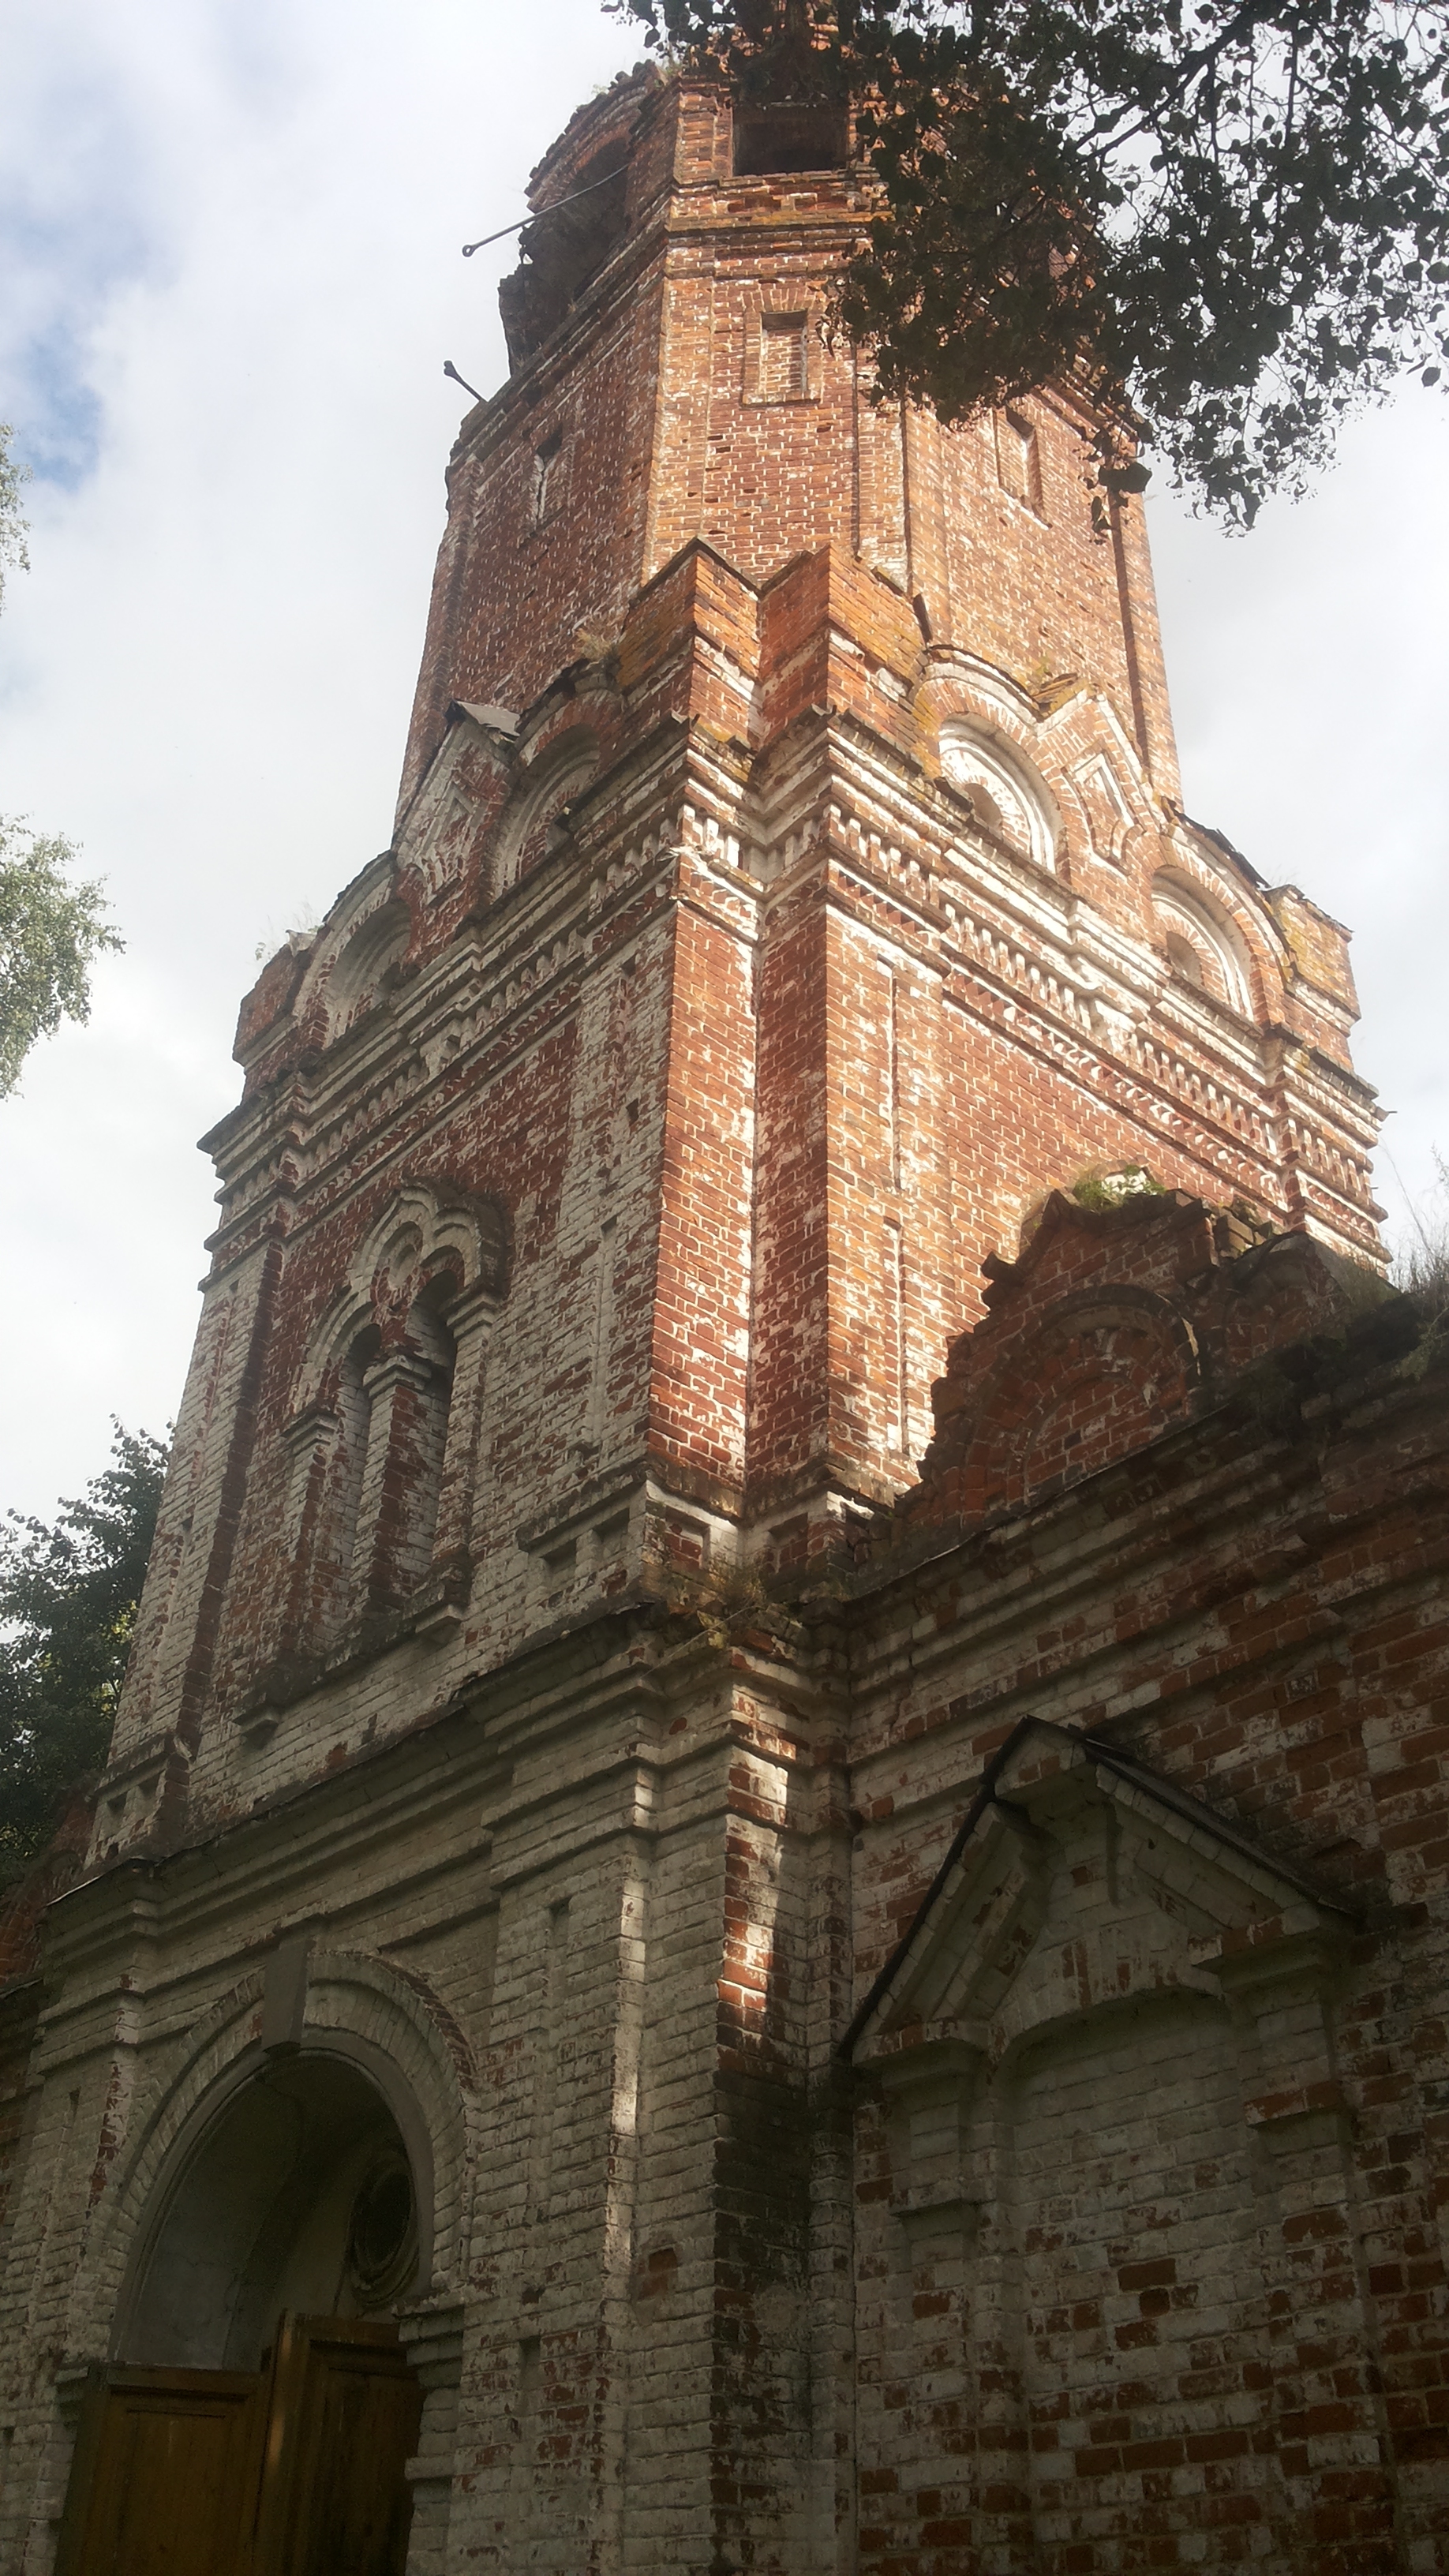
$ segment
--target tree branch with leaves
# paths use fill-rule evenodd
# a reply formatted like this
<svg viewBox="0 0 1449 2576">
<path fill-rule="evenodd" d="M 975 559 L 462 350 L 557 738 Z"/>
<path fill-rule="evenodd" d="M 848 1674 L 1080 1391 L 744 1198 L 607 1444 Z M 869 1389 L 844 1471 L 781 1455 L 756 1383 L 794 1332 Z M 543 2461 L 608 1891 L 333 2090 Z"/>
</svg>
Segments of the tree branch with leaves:
<svg viewBox="0 0 1449 2576">
<path fill-rule="evenodd" d="M 1248 525 L 1271 490 L 1297 491 L 1330 458 L 1341 422 L 1412 369 L 1434 383 L 1449 358 L 1449 12 L 1381 0 L 851 0 L 616 0 L 654 44 L 721 71 L 748 94 L 849 97 L 878 200 L 834 293 L 834 327 L 871 352 L 881 398 L 927 400 L 950 423 L 1007 403 L 1052 380 L 1076 383 L 1100 409 L 1108 481 L 1130 471 L 1130 441 L 1139 435 L 1212 509 Z"/>
<path fill-rule="evenodd" d="M 90 1012 L 90 968 L 98 953 L 121 950 L 125 943 L 103 917 L 106 910 L 101 881 L 73 882 L 69 873 L 79 853 L 63 835 L 36 835 L 22 819 L 0 817 L 0 1100 L 14 1090 L 26 1057 L 39 1039 L 54 1032 L 65 1018 L 85 1022 Z M 27 526 L 20 507 L 20 492 L 28 470 L 12 459 L 10 426 L 0 422 L 0 604 L 7 568 L 28 569 Z"/>
<path fill-rule="evenodd" d="M 0 605 L 3 605 L 6 573 L 13 568 L 29 570 L 27 542 L 28 529 L 21 507 L 20 495 L 29 470 L 14 460 L 9 446 L 14 432 L 10 423 L 0 422 Z"/>
<path fill-rule="evenodd" d="M 20 1875 L 46 1848 L 61 1806 L 76 1784 L 100 1771 L 106 1758 L 154 1531 L 168 1452 L 152 1434 L 129 1434 L 116 1424 L 111 1465 L 91 1481 L 83 1498 L 63 1502 L 53 1525 L 12 1513 L 0 1528 L 0 1888 Z"/>
<path fill-rule="evenodd" d="M 27 1055 L 38 1040 L 54 1032 L 65 1017 L 83 1023 L 90 1015 L 90 967 L 98 953 L 121 950 L 125 943 L 106 921 L 103 888 L 99 880 L 74 882 L 68 873 L 79 854 L 62 835 L 37 836 L 23 822 L 0 817 L 0 1100 L 16 1088 Z"/>
</svg>

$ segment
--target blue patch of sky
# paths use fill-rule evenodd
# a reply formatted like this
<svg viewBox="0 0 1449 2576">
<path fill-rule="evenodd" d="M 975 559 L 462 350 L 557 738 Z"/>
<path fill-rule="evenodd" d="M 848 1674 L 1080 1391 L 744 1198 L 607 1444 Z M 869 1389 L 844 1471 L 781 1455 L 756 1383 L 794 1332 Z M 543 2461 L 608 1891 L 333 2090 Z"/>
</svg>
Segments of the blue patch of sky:
<svg viewBox="0 0 1449 2576">
<path fill-rule="evenodd" d="M 85 378 L 87 352 L 77 336 L 59 323 L 47 334 L 31 341 L 19 351 L 13 390 L 7 396 L 15 433 L 13 447 L 17 461 L 28 467 L 35 481 L 74 491 L 94 469 L 99 459 L 103 413 L 100 394 Z"/>
<path fill-rule="evenodd" d="M 147 186 L 138 141 L 106 102 L 71 84 L 68 92 L 37 100 L 25 145 L 18 152 L 12 137 L 6 181 L 0 187 L 0 269 L 7 287 L 0 315 L 0 414 L 15 427 L 14 452 L 39 481 L 73 490 L 96 466 L 103 429 L 105 387 L 96 380 L 95 331 L 117 289 L 156 268 L 159 248 L 143 212 Z"/>
</svg>

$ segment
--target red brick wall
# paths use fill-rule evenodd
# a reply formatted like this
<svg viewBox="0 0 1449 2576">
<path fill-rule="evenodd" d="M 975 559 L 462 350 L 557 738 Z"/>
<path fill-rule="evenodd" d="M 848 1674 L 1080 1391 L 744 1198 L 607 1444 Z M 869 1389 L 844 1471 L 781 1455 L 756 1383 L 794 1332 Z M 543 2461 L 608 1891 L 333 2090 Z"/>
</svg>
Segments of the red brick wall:
<svg viewBox="0 0 1449 2576">
<path fill-rule="evenodd" d="M 1037 1850 L 1052 1892 L 993 1953 L 979 2004 L 910 2005 L 892 2038 L 889 1990 L 855 2045 L 865 2076 L 857 2188 L 862 2564 L 956 2576 L 999 2548 L 1050 2571 L 1255 2562 L 1349 2571 L 1442 2566 L 1449 2396 L 1441 2097 L 1449 2063 L 1445 2016 L 1444 1576 L 1449 1525 L 1449 1429 L 1442 1347 L 1395 1301 L 1223 1389 L 1210 1411 L 1065 1494 L 899 1574 L 884 1557 L 861 1608 L 853 1794 L 863 1821 L 854 1874 L 858 1997 L 917 1925 L 898 1988 L 977 1941 L 947 1882 L 920 1914 L 954 1833 L 963 1871 L 1003 1813 Z M 1128 1766 L 1119 1826 L 1095 1824 L 1089 1749 Z M 1140 1891 L 1175 1831 L 1199 1874 Z M 1225 1939 L 1213 1924 L 1236 1903 L 1253 1927 Z M 993 1811 L 988 1766 L 1013 1745 Z M 1066 1733 L 1017 1734 L 1029 1713 Z M 940 2034 L 958 2032 L 959 2075 Z"/>
<path fill-rule="evenodd" d="M 1162 793 L 1176 791 L 1175 760 L 1141 509 L 1123 504 L 1120 545 L 1093 536 L 1087 479 L 1089 423 L 1057 397 L 1030 403 L 1042 464 L 1040 514 L 1002 489 L 990 425 L 957 432 L 878 410 L 853 352 L 825 344 L 820 327 L 831 278 L 866 203 L 853 176 L 731 179 L 729 95 L 706 83 L 639 88 L 627 232 L 572 327 L 556 331 L 523 376 L 467 417 L 449 472 L 449 524 L 438 568 L 405 781 L 408 793 L 436 744 L 450 698 L 524 708 L 576 653 L 579 630 L 613 631 L 636 588 L 699 535 L 755 582 L 827 542 L 887 572 L 909 597 L 920 594 L 935 643 L 963 649 L 1024 678 L 1088 676 L 1115 699 Z M 808 390 L 801 400 L 760 400 L 754 358 L 763 312 L 809 314 Z M 559 439 L 542 523 L 533 520 L 534 454 Z M 569 177 L 564 162 L 539 174 L 535 203 L 550 202 Z M 593 112 L 602 134 L 627 122 L 613 94 Z M 590 111 L 570 128 L 571 163 L 586 150 Z"/>
<path fill-rule="evenodd" d="M 1124 759 L 1106 702 L 1079 691 L 1043 715 L 1018 693 L 1008 737 L 1063 817 L 1054 869 L 980 836 L 941 766 L 941 729 L 990 707 L 960 656 L 937 654 L 892 583 L 834 548 L 800 558 L 761 589 L 696 545 L 638 595 L 616 644 L 554 681 L 511 736 L 459 719 L 406 819 L 397 855 L 365 872 L 307 954 L 270 967 L 242 1015 L 249 1098 L 216 1135 L 227 1179 L 217 1262 L 128 1700 L 125 1741 L 139 1750 L 178 1692 L 189 1729 L 209 1700 L 235 1714 L 308 1624 L 285 1505 L 304 1354 L 358 1247 L 404 1182 L 447 1184 L 498 1202 L 514 1233 L 510 1286 L 491 1334 L 470 1531 L 453 1535 L 449 1577 L 469 1597 L 456 1652 L 491 1662 L 591 1590 L 590 1510 L 650 1476 L 721 1526 L 659 1524 L 664 1551 L 759 1553 L 824 1545 L 850 1510 L 891 1503 L 928 1440 L 928 1388 L 977 1299 L 983 1258 L 1012 1252 L 1031 1208 L 1087 1166 L 1146 1165 L 1161 1182 L 1253 1204 L 1278 1225 L 1299 1223 L 1312 1192 L 1339 1241 L 1373 1253 L 1360 1090 L 1332 1068 L 1344 1006 L 1295 977 L 1266 906 L 1137 783 L 1129 842 L 1110 863 L 1064 822 L 1082 758 Z M 1149 886 L 1160 858 L 1222 905 L 1252 969 L 1255 1017 L 1179 996 L 1154 943 Z M 311 1763 L 353 1746 L 394 1699 L 379 1673 L 288 1758 Z M 230 1803 L 246 1786 L 229 1737 L 216 1738 L 191 1784 Z M 538 1571 L 550 1525 L 575 1552 L 564 1588 Z M 562 821 L 532 785 L 573 760 Z M 654 1544 L 639 1521 L 621 1562 L 641 1567 Z M 1284 1051 L 1278 1026 L 1322 1044 Z"/>
</svg>

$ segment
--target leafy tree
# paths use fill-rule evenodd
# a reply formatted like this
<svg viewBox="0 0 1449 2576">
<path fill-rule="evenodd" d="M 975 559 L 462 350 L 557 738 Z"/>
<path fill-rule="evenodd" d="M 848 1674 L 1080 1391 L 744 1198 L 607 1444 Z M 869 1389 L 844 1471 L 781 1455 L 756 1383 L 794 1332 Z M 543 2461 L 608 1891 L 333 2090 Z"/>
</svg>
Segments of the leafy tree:
<svg viewBox="0 0 1449 2576">
<path fill-rule="evenodd" d="M 39 1038 L 53 1033 L 63 1018 L 86 1021 L 90 1007 L 89 968 L 97 952 L 124 946 L 118 934 L 101 919 L 105 908 L 100 881 L 72 884 L 65 873 L 78 854 L 63 836 L 36 836 L 21 820 L 0 818 L 0 1100 L 15 1088 L 24 1060 Z M 20 508 L 20 489 L 30 470 L 15 463 L 10 453 L 11 427 L 0 422 L 0 606 L 7 567 L 28 568 L 27 525 Z"/>
<path fill-rule="evenodd" d="M 1003 404 L 1049 380 L 1075 380 L 1108 414 L 1100 464 L 1105 485 L 1137 489 L 1147 476 L 1132 454 L 1137 431 L 1227 518 L 1249 524 L 1270 489 L 1297 489 L 1330 454 L 1342 418 L 1412 365 L 1434 382 L 1449 351 L 1449 12 L 1411 0 L 615 0 L 617 8 L 692 60 L 716 62 L 748 92 L 855 99 L 858 141 L 879 186 L 879 204 L 836 288 L 835 327 L 873 352 L 881 396 L 929 399 L 948 422 Z"/>
<path fill-rule="evenodd" d="M 10 442 L 13 432 L 10 423 L 0 422 L 0 604 L 3 604 L 5 575 L 8 568 L 29 569 L 29 561 L 26 543 L 27 526 L 20 507 L 20 490 L 29 468 L 15 464 L 10 452 Z"/>
<path fill-rule="evenodd" d="M 98 952 L 123 948 L 123 940 L 102 918 L 106 908 L 100 881 L 74 883 L 66 873 L 78 854 L 64 836 L 38 836 L 19 821 L 0 817 L 0 1100 L 14 1090 L 27 1054 L 40 1037 L 52 1034 L 64 1017 L 84 1022 L 90 1011 L 89 968 Z"/>
<path fill-rule="evenodd" d="M 15 1878 L 45 1850 L 67 1792 L 104 1764 L 156 1521 L 167 1456 L 165 1445 L 150 1434 L 132 1435 L 116 1424 L 111 1465 L 91 1481 L 82 1499 L 62 1502 L 54 1526 L 12 1512 L 0 1536 L 0 1886 Z"/>
</svg>

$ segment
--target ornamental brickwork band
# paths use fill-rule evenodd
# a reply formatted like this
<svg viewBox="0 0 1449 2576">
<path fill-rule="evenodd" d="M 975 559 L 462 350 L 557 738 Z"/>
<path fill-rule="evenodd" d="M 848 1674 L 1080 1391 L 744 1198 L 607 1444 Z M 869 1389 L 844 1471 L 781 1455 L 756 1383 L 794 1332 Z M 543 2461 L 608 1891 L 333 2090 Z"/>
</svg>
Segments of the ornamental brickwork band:
<svg viewBox="0 0 1449 2576">
<path fill-rule="evenodd" d="M 1093 507 L 1093 418 L 1070 383 L 961 429 L 881 402 L 826 307 L 866 199 L 844 120 L 641 69 L 577 112 L 534 176 L 522 264 L 501 291 L 512 374 L 461 426 L 393 837 L 241 1005 L 242 1099 L 206 1140 L 221 1184 L 202 1312 L 109 1768 L 2 1918 L 4 2569 L 43 2576 L 1120 2576 L 1171 2568 L 1352 2576 L 1449 2571 L 1446 1355 L 1439 1319 L 1384 1284 L 1345 930 L 1183 811 L 1140 501 Z"/>
</svg>

